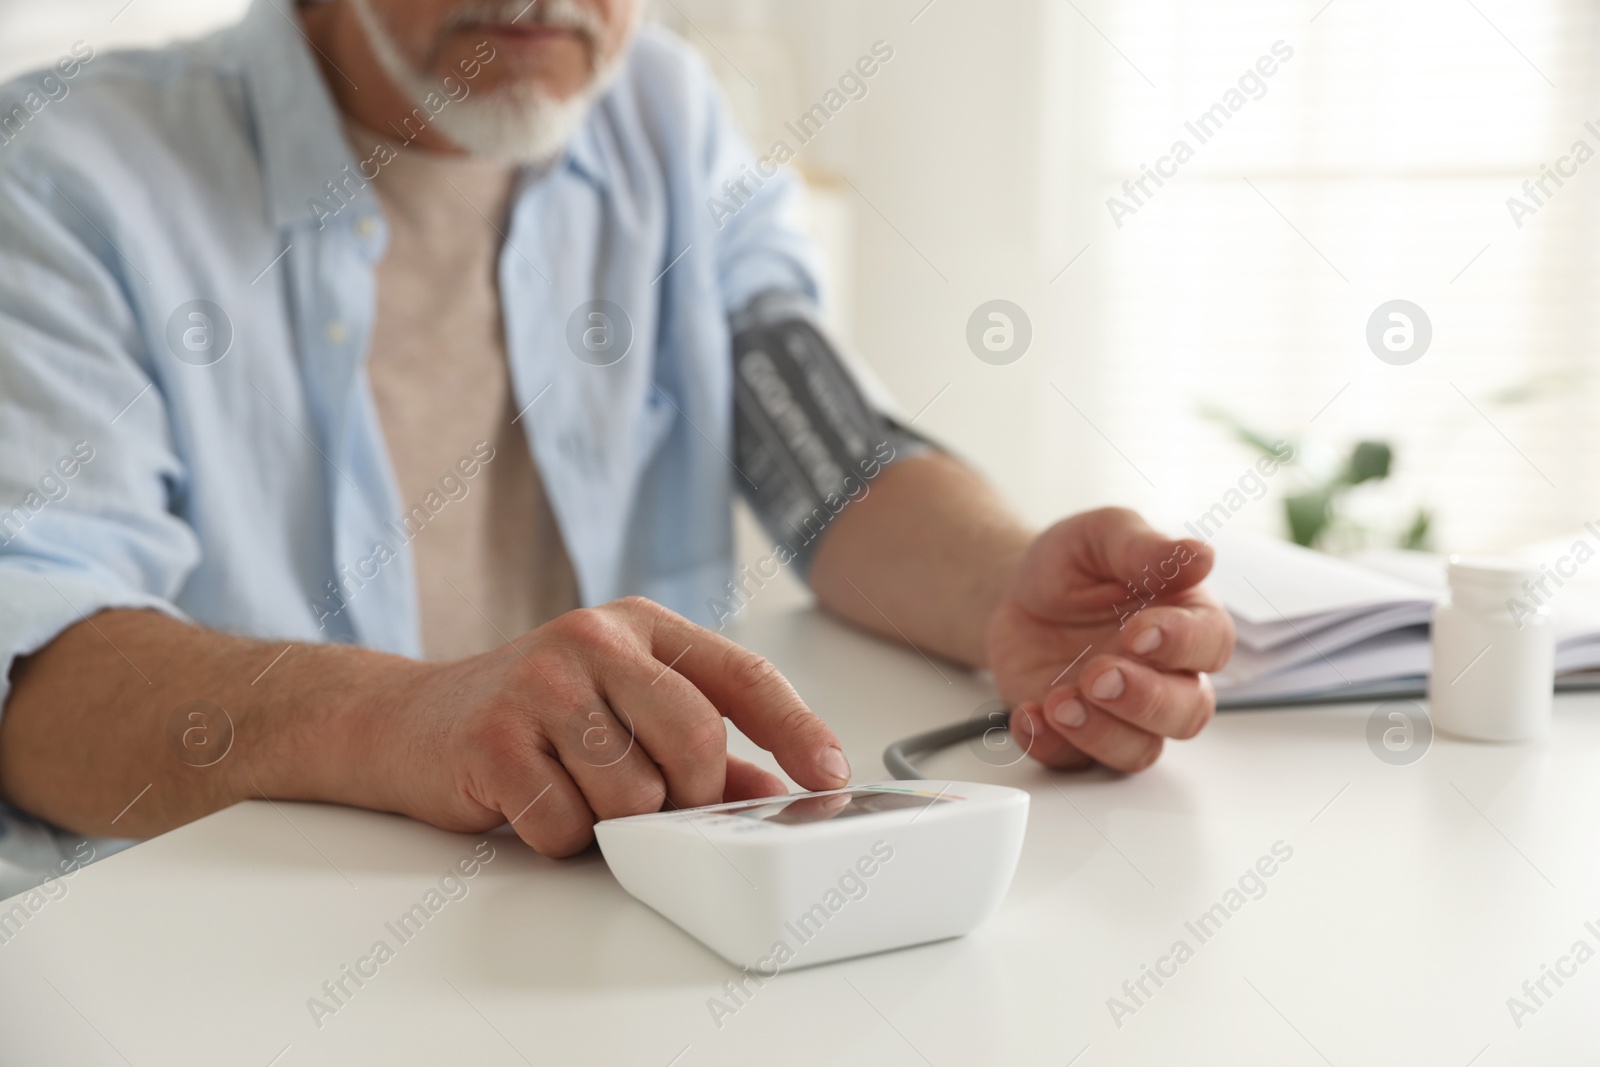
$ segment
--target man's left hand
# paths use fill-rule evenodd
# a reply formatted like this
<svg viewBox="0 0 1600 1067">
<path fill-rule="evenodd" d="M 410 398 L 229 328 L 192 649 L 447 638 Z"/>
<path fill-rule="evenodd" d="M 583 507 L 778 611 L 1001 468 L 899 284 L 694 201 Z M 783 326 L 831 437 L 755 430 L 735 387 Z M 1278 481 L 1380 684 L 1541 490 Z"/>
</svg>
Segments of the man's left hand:
<svg viewBox="0 0 1600 1067">
<path fill-rule="evenodd" d="M 1097 762 L 1126 773 L 1146 769 L 1161 753 L 1165 738 L 1192 738 L 1212 719 L 1216 695 L 1204 672 L 1220 670 L 1231 656 L 1235 634 L 1230 616 L 1198 585 L 1212 569 L 1214 552 L 1200 540 L 1164 538 L 1130 510 L 1110 508 L 1074 515 L 1043 532 L 1028 549 L 1009 591 L 987 626 L 987 657 L 1002 697 L 1015 706 L 1009 726 L 1031 755 L 1052 767 L 1077 768 Z"/>
</svg>

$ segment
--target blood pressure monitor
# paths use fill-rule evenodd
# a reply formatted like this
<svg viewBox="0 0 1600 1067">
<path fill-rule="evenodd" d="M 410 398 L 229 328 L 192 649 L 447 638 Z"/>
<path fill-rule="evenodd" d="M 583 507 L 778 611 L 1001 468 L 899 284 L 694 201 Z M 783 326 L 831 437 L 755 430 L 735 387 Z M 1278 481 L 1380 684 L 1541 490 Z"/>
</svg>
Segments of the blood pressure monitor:
<svg viewBox="0 0 1600 1067">
<path fill-rule="evenodd" d="M 908 780 L 603 820 L 594 828 L 602 853 L 623 888 L 731 963 L 769 978 L 778 971 L 963 935 L 974 929 L 998 907 L 1013 877 L 1024 836 L 1029 796 L 1019 789 L 975 783 Z"/>
</svg>

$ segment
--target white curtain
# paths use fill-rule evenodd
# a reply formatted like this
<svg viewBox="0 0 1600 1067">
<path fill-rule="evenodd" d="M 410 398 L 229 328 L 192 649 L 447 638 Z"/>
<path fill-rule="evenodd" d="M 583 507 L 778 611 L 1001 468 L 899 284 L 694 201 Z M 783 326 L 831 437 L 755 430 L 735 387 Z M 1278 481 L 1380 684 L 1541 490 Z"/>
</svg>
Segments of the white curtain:
<svg viewBox="0 0 1600 1067">
<path fill-rule="evenodd" d="M 1360 491 L 1351 503 L 1378 539 L 1390 537 L 1421 506 L 1436 514 L 1435 543 L 1446 549 L 1503 548 L 1554 535 L 1600 515 L 1600 458 L 1597 453 L 1595 206 L 1600 195 L 1600 158 L 1579 165 L 1578 158 L 1600 151 L 1600 112 L 1594 93 L 1596 6 L 1576 0 L 1338 0 L 1288 4 L 1266 0 L 1081 0 L 1051 7 L 1058 42 L 1075 40 L 1085 64 L 1050 90 L 1080 98 L 1051 136 L 1069 137 L 1076 150 L 1067 165 L 1082 199 L 1061 225 L 1090 250 L 1074 268 L 1091 312 L 1069 328 L 1070 348 L 1093 354 L 1099 373 L 1086 377 L 1080 406 L 1160 490 L 1156 495 L 1129 464 L 1102 466 L 1109 491 L 1143 497 L 1172 521 L 1199 515 L 1236 483 L 1250 456 L 1200 413 L 1205 405 L 1226 409 L 1264 434 L 1308 443 L 1312 462 L 1332 463 L 1356 439 L 1388 440 L 1398 456 L 1392 481 Z M 1391 366 L 1377 359 L 1365 341 L 1367 317 L 1389 299 L 1413 300 L 1432 320 L 1432 345 L 1413 365 Z M 1146 180 L 1142 207 L 1121 190 L 1181 139 L 1195 152 L 1161 188 Z M 1242 524 L 1276 529 L 1279 509 L 1267 502 L 1239 512 Z M 1522 187 L 1557 165 L 1570 176 L 1533 187 L 1541 206 Z M 1216 103 L 1238 106 L 1203 129 L 1191 126 Z M 1112 196 L 1137 209 L 1117 226 L 1105 202 Z M 1511 213 L 1511 196 L 1535 209 Z M 1295 484 L 1286 471 L 1273 490 Z"/>
</svg>

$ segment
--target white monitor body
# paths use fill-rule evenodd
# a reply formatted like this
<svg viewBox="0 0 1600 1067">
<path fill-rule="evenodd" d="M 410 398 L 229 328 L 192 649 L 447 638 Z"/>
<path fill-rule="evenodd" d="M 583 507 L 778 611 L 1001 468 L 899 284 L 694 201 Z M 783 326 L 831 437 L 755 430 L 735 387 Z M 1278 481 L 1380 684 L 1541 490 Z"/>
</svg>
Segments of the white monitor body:
<svg viewBox="0 0 1600 1067">
<path fill-rule="evenodd" d="M 898 781 L 608 820 L 596 824 L 597 841 L 612 872 L 626 890 L 734 965 L 769 976 L 779 971 L 963 935 L 974 929 L 998 907 L 1012 880 L 1024 837 L 1029 795 L 1014 788 L 965 782 Z"/>
</svg>

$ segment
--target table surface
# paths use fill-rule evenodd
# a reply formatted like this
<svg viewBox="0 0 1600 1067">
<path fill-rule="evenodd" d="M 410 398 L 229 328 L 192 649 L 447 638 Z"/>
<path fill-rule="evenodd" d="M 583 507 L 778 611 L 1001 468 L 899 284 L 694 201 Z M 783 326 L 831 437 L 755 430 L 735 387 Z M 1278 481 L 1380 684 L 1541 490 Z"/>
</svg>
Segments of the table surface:
<svg viewBox="0 0 1600 1067">
<path fill-rule="evenodd" d="M 482 842 L 390 816 L 317 805 L 244 803 L 78 872 L 0 948 L 0 1063 L 93 1065 L 522 1064 L 1082 1065 L 1121 1064 L 1549 1064 L 1593 1062 L 1600 1045 L 1600 847 L 1600 695 L 1560 697 L 1551 740 L 1504 747 L 1439 738 L 1408 766 L 1380 761 L 1365 739 L 1372 705 L 1225 713 L 1196 740 L 1172 745 L 1155 768 L 1137 777 L 1056 773 L 961 746 L 927 760 L 928 776 L 1013 784 L 1032 793 L 1026 848 L 1003 908 L 969 937 L 780 975 L 719 1024 L 708 1004 L 738 972 L 619 889 L 598 854 L 550 862 L 507 838 L 490 838 L 495 857 L 410 940 L 399 944 L 387 927 Z M 972 713 L 991 696 L 980 681 L 802 610 L 747 623 L 735 636 L 776 662 L 841 735 L 860 782 L 886 778 L 878 755 L 890 740 Z M 399 947 L 335 1012 L 315 1018 L 307 1002 L 382 939 Z M 1203 940 L 1189 926 L 1217 903 L 1237 908 Z M 1240 879 L 1275 848 L 1293 853 L 1265 880 Z M 1534 987 L 1548 965 L 1569 975 Z M 1145 967 L 1169 973 L 1158 987 Z"/>
</svg>

